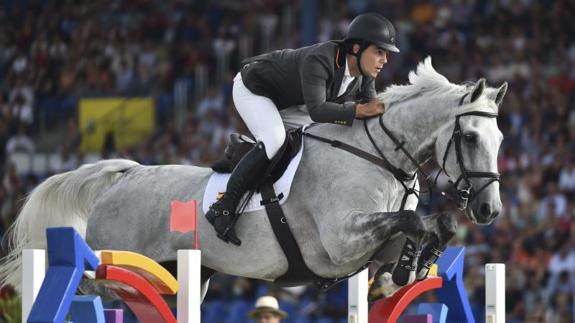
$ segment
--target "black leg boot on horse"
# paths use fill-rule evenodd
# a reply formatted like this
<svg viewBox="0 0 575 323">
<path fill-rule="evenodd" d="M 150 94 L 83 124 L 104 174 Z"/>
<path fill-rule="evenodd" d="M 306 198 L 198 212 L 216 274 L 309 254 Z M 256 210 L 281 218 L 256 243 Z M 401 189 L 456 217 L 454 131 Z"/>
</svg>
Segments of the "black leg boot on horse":
<svg viewBox="0 0 575 323">
<path fill-rule="evenodd" d="M 212 205 L 206 215 L 207 219 L 214 227 L 218 237 L 226 242 L 230 242 L 238 246 L 242 243 L 237 237 L 234 226 L 240 216 L 237 212 L 238 205 L 244 194 L 249 190 L 254 189 L 258 182 L 260 182 L 270 163 L 266 153 L 264 143 L 258 142 L 240 161 L 234 169 L 227 185 L 226 191 L 221 199 L 220 199 Z"/>
</svg>

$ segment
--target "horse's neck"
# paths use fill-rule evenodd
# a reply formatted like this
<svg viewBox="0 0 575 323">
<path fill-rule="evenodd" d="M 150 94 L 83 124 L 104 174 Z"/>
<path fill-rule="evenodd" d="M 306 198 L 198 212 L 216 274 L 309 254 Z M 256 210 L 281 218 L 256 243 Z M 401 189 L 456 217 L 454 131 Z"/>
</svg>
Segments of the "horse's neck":
<svg viewBox="0 0 575 323">
<path fill-rule="evenodd" d="M 403 146 L 406 151 L 420 163 L 431 157 L 432 149 L 436 138 L 436 134 L 441 127 L 446 126 L 450 117 L 450 113 L 449 109 L 441 109 L 433 106 L 428 102 L 424 102 L 420 100 L 413 100 L 407 103 L 397 103 L 386 112 L 383 117 L 383 123 Z M 396 144 L 392 140 L 383 130 L 380 125 L 378 120 L 375 118 L 368 121 L 368 127 L 375 141 L 385 156 L 393 165 L 402 169 L 408 173 L 412 173 L 416 171 L 416 165 L 411 161 L 407 155 L 397 148 Z M 370 147 L 371 143 L 367 142 Z M 372 148 L 374 152 L 376 148 Z"/>
<path fill-rule="evenodd" d="M 430 156 L 431 151 L 423 151 L 434 143 L 436 134 L 440 128 L 446 125 L 453 112 L 446 108 L 441 108 L 428 100 L 411 100 L 404 103 L 394 103 L 392 108 L 383 115 L 383 123 L 404 146 L 411 156 L 415 157 L 420 163 Z M 378 152 L 370 141 L 365 129 L 364 120 L 356 120 L 351 128 L 343 127 L 332 124 L 323 124 L 318 126 L 317 130 L 310 130 L 327 138 L 343 141 L 379 157 Z M 392 164 L 408 173 L 415 173 L 416 167 L 406 155 L 400 151 L 389 137 L 382 129 L 377 118 L 367 120 L 369 131 L 378 147 L 384 155 Z M 445 107 L 445 103 L 440 104 Z"/>
</svg>

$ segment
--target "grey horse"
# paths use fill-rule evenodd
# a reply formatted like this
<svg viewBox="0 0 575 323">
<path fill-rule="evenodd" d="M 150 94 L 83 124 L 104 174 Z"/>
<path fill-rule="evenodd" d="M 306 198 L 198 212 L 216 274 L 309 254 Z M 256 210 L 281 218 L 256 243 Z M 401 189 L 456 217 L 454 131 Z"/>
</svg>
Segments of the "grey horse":
<svg viewBox="0 0 575 323">
<path fill-rule="evenodd" d="M 427 58 L 409 75 L 410 85 L 393 85 L 377 96 L 388 109 L 381 119 L 358 120 L 350 127 L 322 123 L 309 129 L 309 133 L 343 142 L 377 156 L 380 150 L 390 163 L 408 174 L 414 174 L 421 163 L 434 157 L 453 181 L 457 197 L 470 199 L 463 207 L 467 217 L 475 223 L 488 224 L 499 214 L 502 208 L 497 181 L 476 174 L 497 174 L 497 156 L 502 137 L 495 118 L 508 85 L 490 89 L 482 79 L 472 84 L 453 84 L 432 68 L 431 59 Z M 20 285 L 21 273 L 21 251 L 26 248 L 46 248 L 45 228 L 56 226 L 74 226 L 94 250 L 109 249 L 135 251 L 162 263 L 175 262 L 177 249 L 190 249 L 193 244 L 193 235 L 170 232 L 170 201 L 195 199 L 201 203 L 206 185 L 213 172 L 210 168 L 177 165 L 143 166 L 129 160 L 105 160 L 50 177 L 35 189 L 28 198 L 12 229 L 11 253 L 1 261 L 0 278 L 3 284 Z M 421 217 L 414 213 L 418 200 L 413 194 L 407 197 L 404 210 L 400 210 L 405 191 L 404 186 L 387 170 L 343 150 L 337 149 L 323 142 L 306 137 L 302 159 L 294 179 L 290 195 L 282 208 L 308 268 L 321 277 L 341 277 L 354 272 L 371 260 L 381 264 L 397 260 L 397 248 L 389 248 L 395 238 L 402 235 L 412 236 L 415 240 L 426 234 L 440 236 L 439 219 L 433 216 Z M 200 209 L 198 213 L 198 228 L 202 253 L 202 265 L 220 273 L 272 281 L 286 272 L 289 264 L 271 228 L 264 210 L 245 213 L 236 225 L 237 233 L 243 243 L 238 247 L 218 239 Z M 418 189 L 417 177 L 403 184 Z M 204 277 L 202 292 L 206 290 L 209 277 Z M 403 145 L 399 150 L 390 133 Z M 373 138 L 373 144 L 367 137 L 365 127 Z"/>
</svg>

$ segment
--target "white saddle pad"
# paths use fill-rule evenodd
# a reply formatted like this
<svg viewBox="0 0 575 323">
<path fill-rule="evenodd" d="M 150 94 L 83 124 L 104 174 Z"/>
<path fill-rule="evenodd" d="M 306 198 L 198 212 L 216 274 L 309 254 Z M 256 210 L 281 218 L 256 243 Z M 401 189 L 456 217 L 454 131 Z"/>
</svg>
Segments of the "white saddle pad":
<svg viewBox="0 0 575 323">
<path fill-rule="evenodd" d="M 302 157 L 303 151 L 303 141 L 300 148 L 300 149 L 296 156 L 291 161 L 284 173 L 273 185 L 277 196 L 283 193 L 283 197 L 279 202 L 281 206 L 288 198 L 292 182 Z M 204 214 L 206 214 L 210 206 L 216 201 L 219 194 L 226 191 L 227 184 L 231 174 L 227 174 L 213 173 L 208 182 L 204 195 L 202 206 Z M 255 193 L 250 200 L 245 208 L 244 212 L 254 211 L 266 208 L 260 204 L 262 198 L 260 193 Z"/>
</svg>

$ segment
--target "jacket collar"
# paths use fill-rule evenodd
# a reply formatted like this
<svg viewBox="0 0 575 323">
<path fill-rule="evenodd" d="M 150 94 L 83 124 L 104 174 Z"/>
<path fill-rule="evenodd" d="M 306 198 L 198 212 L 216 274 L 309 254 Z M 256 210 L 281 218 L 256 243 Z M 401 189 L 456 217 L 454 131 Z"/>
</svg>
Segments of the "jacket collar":
<svg viewBox="0 0 575 323">
<path fill-rule="evenodd" d="M 346 68 L 346 60 L 347 56 L 344 47 L 340 45 L 336 47 L 334 63 L 334 79 L 332 83 L 331 90 L 331 97 L 335 98 L 339 91 Z"/>
<path fill-rule="evenodd" d="M 337 98 L 339 102 L 343 98 L 348 96 L 350 92 L 351 93 L 355 93 L 362 86 L 363 76 L 361 75 L 355 78 L 352 82 L 352 86 L 348 88 L 349 90 L 345 92 L 341 96 L 337 97 L 344 75 L 346 71 L 346 63 L 347 55 L 345 49 L 343 45 L 343 41 L 332 41 L 337 44 L 336 48 L 334 60 L 334 76 L 332 84 L 330 89 L 331 93 L 330 93 L 329 97 L 333 100 Z"/>
</svg>

